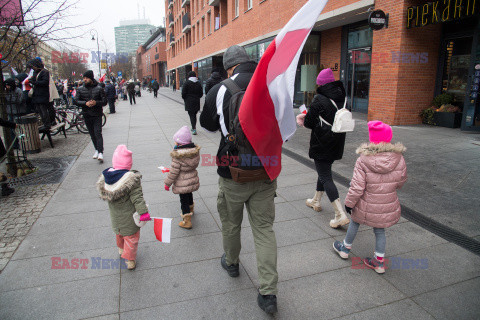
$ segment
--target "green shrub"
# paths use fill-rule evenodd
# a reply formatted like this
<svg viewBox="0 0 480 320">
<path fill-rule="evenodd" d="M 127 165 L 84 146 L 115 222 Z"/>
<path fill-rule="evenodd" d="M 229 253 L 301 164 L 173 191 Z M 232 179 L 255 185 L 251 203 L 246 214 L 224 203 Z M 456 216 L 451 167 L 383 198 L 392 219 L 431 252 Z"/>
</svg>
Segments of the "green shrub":
<svg viewBox="0 0 480 320">
<path fill-rule="evenodd" d="M 437 108 L 441 107 L 443 105 L 449 105 L 454 103 L 454 97 L 452 94 L 444 93 L 435 97 L 432 102 L 432 105 L 436 107 Z"/>
<path fill-rule="evenodd" d="M 422 122 L 425 124 L 433 125 L 435 124 L 434 121 L 433 116 L 434 118 L 435 109 L 433 108 L 427 108 L 429 109 L 425 109 L 420 112 L 420 116 L 422 117 Z"/>
</svg>

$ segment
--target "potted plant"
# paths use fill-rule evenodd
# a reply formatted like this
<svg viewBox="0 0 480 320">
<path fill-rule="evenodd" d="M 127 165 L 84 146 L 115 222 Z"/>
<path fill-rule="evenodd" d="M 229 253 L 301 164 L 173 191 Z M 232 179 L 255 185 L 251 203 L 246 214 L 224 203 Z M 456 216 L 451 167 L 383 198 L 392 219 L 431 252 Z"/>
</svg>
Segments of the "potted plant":
<svg viewBox="0 0 480 320">
<path fill-rule="evenodd" d="M 459 107 L 454 106 L 450 104 L 444 104 L 440 108 L 436 109 L 433 115 L 433 120 L 435 125 L 444 127 L 453 128 L 460 128 L 462 119 L 462 114 Z"/>
<path fill-rule="evenodd" d="M 432 107 L 421 111 L 420 115 L 422 118 L 422 122 L 426 124 L 434 125 L 451 128 L 457 128 L 461 126 L 462 115 L 461 110 L 459 107 L 453 105 L 455 99 L 453 95 L 447 93 L 443 93 L 435 97 L 432 102 Z"/>
</svg>

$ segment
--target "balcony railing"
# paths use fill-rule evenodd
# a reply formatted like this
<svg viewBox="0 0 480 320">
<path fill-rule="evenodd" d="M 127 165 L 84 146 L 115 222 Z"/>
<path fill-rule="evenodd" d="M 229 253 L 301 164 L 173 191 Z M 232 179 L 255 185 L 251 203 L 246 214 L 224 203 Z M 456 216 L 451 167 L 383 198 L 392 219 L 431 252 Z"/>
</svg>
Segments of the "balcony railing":
<svg viewBox="0 0 480 320">
<path fill-rule="evenodd" d="M 173 6 L 173 0 L 169 0 L 169 3 L 168 8 L 174 7 Z"/>
<path fill-rule="evenodd" d="M 181 7 L 184 8 L 185 6 L 190 4 L 190 0 L 183 0 L 182 3 Z"/>
<path fill-rule="evenodd" d="M 173 14 L 169 14 L 169 27 L 172 27 L 174 23 L 174 19 Z"/>
<path fill-rule="evenodd" d="M 191 21 L 189 15 L 189 13 L 183 15 L 182 20 L 182 32 L 186 33 L 190 31 L 191 29 Z"/>
<path fill-rule="evenodd" d="M 220 2 L 220 0 L 209 0 L 209 6 L 218 6 Z"/>
</svg>

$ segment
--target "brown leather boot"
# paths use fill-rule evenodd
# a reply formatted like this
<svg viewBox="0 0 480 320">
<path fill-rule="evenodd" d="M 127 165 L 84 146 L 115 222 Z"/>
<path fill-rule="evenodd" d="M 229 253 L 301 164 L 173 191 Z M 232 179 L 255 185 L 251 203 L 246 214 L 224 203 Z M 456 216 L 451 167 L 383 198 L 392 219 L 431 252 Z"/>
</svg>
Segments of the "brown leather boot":
<svg viewBox="0 0 480 320">
<path fill-rule="evenodd" d="M 191 229 L 192 227 L 191 219 L 192 215 L 192 213 L 188 213 L 183 215 L 181 215 L 183 220 L 179 223 L 179 226 L 186 229 Z"/>
</svg>

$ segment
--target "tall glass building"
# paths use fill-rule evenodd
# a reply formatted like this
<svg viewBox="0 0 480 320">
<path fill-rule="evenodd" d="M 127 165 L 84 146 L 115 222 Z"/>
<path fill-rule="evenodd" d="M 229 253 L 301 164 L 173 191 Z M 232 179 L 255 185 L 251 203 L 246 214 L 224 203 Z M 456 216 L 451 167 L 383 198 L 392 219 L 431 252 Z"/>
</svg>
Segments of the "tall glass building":
<svg viewBox="0 0 480 320">
<path fill-rule="evenodd" d="M 124 53 L 131 54 L 135 54 L 138 47 L 149 39 L 152 33 L 156 31 L 156 27 L 150 24 L 149 19 L 139 19 L 135 20 L 129 20 L 121 21 L 119 27 L 115 27 L 115 37 L 116 53 L 119 54 Z"/>
</svg>

